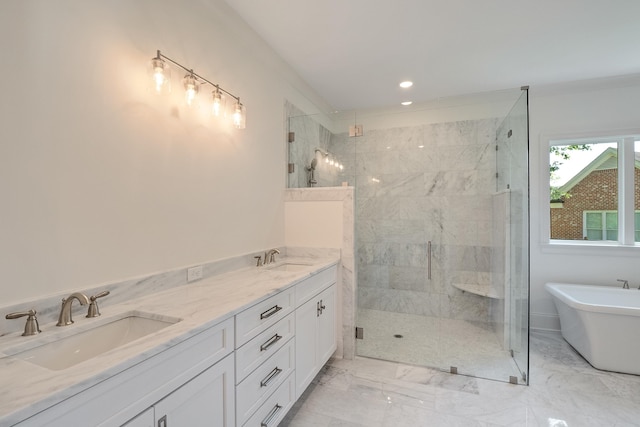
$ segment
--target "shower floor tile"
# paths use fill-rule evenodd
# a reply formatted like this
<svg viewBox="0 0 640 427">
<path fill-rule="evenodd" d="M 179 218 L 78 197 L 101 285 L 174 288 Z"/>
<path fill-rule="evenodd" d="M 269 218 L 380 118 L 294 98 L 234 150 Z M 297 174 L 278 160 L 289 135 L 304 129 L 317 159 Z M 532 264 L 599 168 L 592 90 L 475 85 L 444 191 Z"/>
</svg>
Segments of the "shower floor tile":
<svg viewBox="0 0 640 427">
<path fill-rule="evenodd" d="M 358 326 L 364 328 L 364 340 L 357 340 L 357 354 L 360 356 L 440 369 L 448 372 L 451 367 L 456 367 L 461 374 L 509 382 L 509 376 L 521 377 L 519 371 L 508 351 L 504 349 L 496 334 L 488 324 L 452 319 L 443 319 L 427 316 L 363 309 L 358 309 Z"/>
</svg>

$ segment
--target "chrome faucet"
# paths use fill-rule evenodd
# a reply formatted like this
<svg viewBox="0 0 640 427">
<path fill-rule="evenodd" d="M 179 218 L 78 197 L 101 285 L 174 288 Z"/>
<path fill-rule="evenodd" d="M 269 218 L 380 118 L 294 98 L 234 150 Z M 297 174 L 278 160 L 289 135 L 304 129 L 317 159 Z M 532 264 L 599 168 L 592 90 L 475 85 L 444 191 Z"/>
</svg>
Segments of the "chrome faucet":
<svg viewBox="0 0 640 427">
<path fill-rule="evenodd" d="M 629 289 L 629 287 L 628 280 L 621 279 L 617 279 L 618 282 L 622 282 L 623 284 L 622 288 L 625 289 Z M 640 290 L 640 287 L 639 288 Z"/>
<path fill-rule="evenodd" d="M 264 260 L 263 264 L 266 265 L 275 262 L 275 255 L 277 254 L 281 254 L 279 250 L 274 248 L 264 253 Z"/>
<path fill-rule="evenodd" d="M 57 325 L 55 326 L 65 326 L 74 323 L 72 319 L 72 313 L 71 309 L 73 300 L 77 299 L 82 306 L 89 304 L 89 299 L 82 293 L 76 292 L 71 294 L 68 298 L 62 300 L 62 304 Z"/>
</svg>

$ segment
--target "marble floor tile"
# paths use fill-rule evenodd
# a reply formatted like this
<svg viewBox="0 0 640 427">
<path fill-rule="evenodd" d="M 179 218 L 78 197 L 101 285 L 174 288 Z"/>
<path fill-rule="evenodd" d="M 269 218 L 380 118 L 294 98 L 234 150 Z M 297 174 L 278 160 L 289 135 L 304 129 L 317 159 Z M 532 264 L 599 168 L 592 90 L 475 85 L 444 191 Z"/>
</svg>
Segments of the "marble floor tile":
<svg viewBox="0 0 640 427">
<path fill-rule="evenodd" d="M 608 426 L 621 427 L 640 426 L 640 376 L 601 371 L 593 368 L 563 340 L 558 332 L 535 332 L 531 334 L 530 385 L 515 385 L 502 382 L 451 374 L 434 369 L 394 362 L 358 357 L 353 360 L 331 359 L 279 426 L 286 427 L 343 426 L 352 427 L 479 426 L 484 427 L 509 426 L 572 427 Z"/>
<path fill-rule="evenodd" d="M 456 367 L 459 373 L 485 378 L 502 380 L 508 382 L 510 376 L 520 377 L 520 373 L 508 351 L 504 349 L 492 327 L 486 323 L 465 321 L 460 319 L 441 319 L 436 317 L 367 309 L 358 309 L 358 324 L 364 328 L 364 340 L 357 340 L 357 354 L 362 356 L 422 366 L 429 366 L 448 371 L 451 366 Z"/>
</svg>

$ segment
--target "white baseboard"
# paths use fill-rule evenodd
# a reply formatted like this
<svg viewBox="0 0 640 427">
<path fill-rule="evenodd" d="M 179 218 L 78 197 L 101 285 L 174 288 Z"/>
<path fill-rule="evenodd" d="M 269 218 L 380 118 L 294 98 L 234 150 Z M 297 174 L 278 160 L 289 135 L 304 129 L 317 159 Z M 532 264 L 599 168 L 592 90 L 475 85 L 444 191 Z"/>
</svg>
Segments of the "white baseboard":
<svg viewBox="0 0 640 427">
<path fill-rule="evenodd" d="M 558 314 L 534 313 L 530 313 L 530 329 L 533 330 L 560 331 L 560 322 Z"/>
</svg>

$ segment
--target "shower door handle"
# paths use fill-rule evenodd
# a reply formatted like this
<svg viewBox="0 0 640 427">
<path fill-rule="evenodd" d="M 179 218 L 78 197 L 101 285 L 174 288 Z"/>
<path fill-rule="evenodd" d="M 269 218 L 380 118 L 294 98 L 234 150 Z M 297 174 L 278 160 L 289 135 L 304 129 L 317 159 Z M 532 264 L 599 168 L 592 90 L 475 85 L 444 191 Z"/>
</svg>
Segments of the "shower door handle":
<svg viewBox="0 0 640 427">
<path fill-rule="evenodd" d="M 431 264 L 432 252 L 432 248 L 431 241 L 428 241 L 427 246 L 427 276 L 428 280 L 431 280 Z"/>
</svg>

